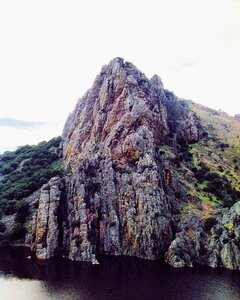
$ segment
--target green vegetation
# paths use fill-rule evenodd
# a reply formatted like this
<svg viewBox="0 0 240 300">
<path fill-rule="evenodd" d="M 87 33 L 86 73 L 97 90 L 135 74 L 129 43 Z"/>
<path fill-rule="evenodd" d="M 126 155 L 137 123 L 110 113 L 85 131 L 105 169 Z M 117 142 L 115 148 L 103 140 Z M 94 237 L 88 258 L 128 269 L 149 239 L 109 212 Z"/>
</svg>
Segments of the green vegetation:
<svg viewBox="0 0 240 300">
<path fill-rule="evenodd" d="M 78 220 L 74 220 L 73 222 L 72 220 L 71 227 L 74 228 L 81 226 L 80 225 L 80 221 Z"/>
<path fill-rule="evenodd" d="M 175 154 L 172 148 L 169 146 L 162 144 L 159 147 L 159 151 L 160 155 L 165 155 L 169 158 L 174 158 L 175 156 Z"/>
<path fill-rule="evenodd" d="M 202 190 L 206 189 L 209 183 L 209 181 L 207 180 L 202 181 L 204 182 L 198 183 L 198 187 Z"/>
<path fill-rule="evenodd" d="M 207 108 L 189 101 L 186 101 L 187 104 L 196 114 L 200 118 L 203 129 L 200 140 L 196 143 L 188 145 L 184 139 L 177 139 L 177 149 L 174 150 L 175 158 L 170 157 L 175 167 L 175 173 L 187 193 L 193 197 L 197 197 L 206 203 L 212 206 L 219 204 L 228 207 L 232 206 L 236 201 L 240 200 L 240 122 L 229 116 L 225 113 Z"/>
<path fill-rule="evenodd" d="M 24 239 L 26 233 L 26 229 L 24 225 L 19 223 L 16 223 L 13 227 L 13 228 L 10 234 L 7 236 L 5 237 L 11 240 L 17 240 Z"/>
<path fill-rule="evenodd" d="M 212 217 L 208 217 L 205 221 L 204 226 L 205 229 L 209 231 L 210 231 L 213 226 L 217 224 L 215 223 L 217 223 L 216 218 Z"/>
<path fill-rule="evenodd" d="M 235 202 L 240 200 L 240 122 L 223 112 L 210 109 L 189 101 L 185 101 L 188 106 L 197 116 L 201 120 L 201 124 L 203 129 L 200 140 L 196 143 L 190 145 L 183 139 L 177 139 L 177 146 L 172 152 L 176 155 L 173 158 L 168 156 L 173 164 L 175 171 L 179 181 L 185 190 L 190 196 L 198 198 L 208 205 L 213 206 L 217 204 L 227 207 L 232 206 Z"/>
<path fill-rule="evenodd" d="M 30 207 L 28 203 L 23 203 L 17 207 L 16 212 L 16 216 L 15 221 L 19 223 L 24 224 L 26 220 L 27 216 L 28 217 L 30 213 Z"/>
<path fill-rule="evenodd" d="M 31 146 L 27 145 L 20 148 L 13 152 L 5 152 L 0 158 L 0 174 L 2 174 L 0 185 L 0 201 L 6 204 L 13 200 L 18 200 L 30 195 L 44 184 L 52 177 L 61 174 L 62 170 L 61 163 L 59 160 L 58 150 L 61 139 L 60 137 L 58 138 L 54 138 L 48 142 L 42 142 L 35 146 Z M 7 202 L 3 200 L 8 200 Z"/>
<path fill-rule="evenodd" d="M 192 170 L 197 181 L 197 190 L 205 197 L 210 195 L 213 200 L 220 202 L 225 206 L 229 207 L 239 200 L 240 200 L 240 188 L 239 184 L 240 180 L 240 138 L 240 122 L 223 112 L 210 109 L 192 102 L 188 102 L 190 107 L 200 118 L 203 126 L 208 134 L 203 136 L 202 140 L 191 146 L 191 151 L 193 155 L 194 167 Z"/>
<path fill-rule="evenodd" d="M 224 225 L 226 229 L 227 228 L 228 230 L 232 230 L 233 226 L 234 226 L 233 223 L 228 223 Z"/>
<path fill-rule="evenodd" d="M 16 240 L 21 239 L 24 237 L 26 230 L 25 226 L 32 209 L 36 209 L 24 201 L 24 198 L 30 195 L 37 190 L 44 184 L 48 182 L 51 177 L 56 176 L 63 176 L 63 170 L 62 163 L 59 157 L 59 153 L 61 138 L 57 137 L 52 139 L 48 142 L 42 142 L 37 145 L 31 146 L 27 145 L 19 148 L 13 152 L 6 152 L 0 156 L 0 220 L 3 216 L 15 214 L 15 225 L 11 232 L 6 233 L 6 228 L 3 222 L 0 222 L 0 240 Z"/>
<path fill-rule="evenodd" d="M 2 222 L 0 222 L 0 233 L 4 233 L 6 231 L 6 227 L 4 223 Z"/>
<path fill-rule="evenodd" d="M 210 193 L 216 196 L 217 198 L 222 199 L 224 206 L 228 207 L 232 205 L 239 199 L 240 199 L 240 192 L 235 189 L 231 184 L 226 176 L 222 176 L 218 173 L 214 172 L 210 172 L 209 168 L 203 165 L 201 169 L 196 171 L 194 175 L 195 177 L 198 181 L 198 187 L 205 192 Z"/>
<path fill-rule="evenodd" d="M 182 162 L 185 166 L 193 161 L 193 155 L 190 150 L 192 150 L 191 149 L 188 143 L 184 139 L 181 139 L 177 140 L 177 154 L 174 159 L 174 162 L 177 168 L 181 168 L 183 167 L 181 164 Z"/>
</svg>

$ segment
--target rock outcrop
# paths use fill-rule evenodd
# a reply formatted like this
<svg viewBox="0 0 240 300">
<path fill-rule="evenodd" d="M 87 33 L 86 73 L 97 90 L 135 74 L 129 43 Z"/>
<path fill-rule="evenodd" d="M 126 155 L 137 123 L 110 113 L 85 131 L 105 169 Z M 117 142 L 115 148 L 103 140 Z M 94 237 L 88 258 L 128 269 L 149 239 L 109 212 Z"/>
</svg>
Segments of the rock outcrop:
<svg viewBox="0 0 240 300">
<path fill-rule="evenodd" d="M 172 242 L 166 254 L 166 262 L 175 267 L 183 267 L 185 266 L 192 267 L 194 263 L 206 265 L 213 267 L 224 267 L 230 269 L 240 270 L 240 200 L 228 210 L 215 212 L 216 219 L 215 219 L 214 224 L 211 229 L 204 228 L 199 221 L 196 226 L 191 227 L 192 231 L 191 237 L 185 229 L 179 233 L 177 233 L 175 238 Z"/>
<path fill-rule="evenodd" d="M 59 218 L 60 214 L 60 204 L 61 200 L 62 190 L 64 186 L 59 177 L 53 177 L 49 182 L 42 187 L 39 196 L 39 202 L 38 209 L 32 217 L 30 224 L 30 233 L 26 237 L 26 243 L 31 244 L 32 250 L 36 251 L 37 258 L 42 259 L 47 259 L 56 255 L 59 247 L 59 243 L 61 226 L 62 225 Z"/>
<path fill-rule="evenodd" d="M 171 92 L 164 90 L 161 79 L 156 75 L 150 80 L 133 65 L 120 58 L 116 58 L 104 67 L 94 82 L 92 88 L 78 101 L 74 110 L 70 115 L 64 127 L 62 144 L 63 160 L 67 175 L 64 180 L 52 178 L 48 184 L 43 186 L 39 198 L 39 207 L 32 221 L 31 234 L 27 237 L 39 258 L 46 259 L 58 254 L 74 260 L 90 261 L 99 254 L 138 256 L 142 258 L 166 260 L 171 265 L 177 267 L 192 266 L 195 262 L 214 266 L 223 266 L 234 269 L 239 269 L 239 204 L 219 215 L 213 231 L 209 233 L 204 226 L 202 219 L 193 213 L 181 215 L 181 209 L 189 201 L 186 189 L 177 177 L 171 161 L 160 148 L 161 145 L 170 145 L 173 152 L 177 153 L 179 144 L 186 145 L 197 142 L 201 138 L 202 128 L 199 118 L 191 111 L 185 101 L 180 100 Z"/>
<path fill-rule="evenodd" d="M 93 253 L 105 253 L 115 255 L 129 255 L 152 259 L 163 257 L 173 238 L 172 223 L 174 207 L 177 202 L 174 192 L 176 188 L 176 181 L 171 174 L 171 166 L 161 158 L 158 149 L 160 144 L 165 142 L 170 132 L 191 142 L 199 138 L 198 123 L 191 111 L 184 107 L 174 114 L 177 124 L 174 129 L 168 126 L 172 122 L 168 115 L 167 99 L 160 78 L 156 75 L 150 80 L 130 63 L 117 58 L 104 67 L 91 88 L 83 98 L 79 100 L 75 109 L 67 121 L 63 134 L 63 155 L 65 166 L 71 173 L 68 189 L 68 203 L 70 230 L 70 237 L 69 258 L 79 260 L 90 260 Z"/>
<path fill-rule="evenodd" d="M 237 120 L 239 123 L 240 121 L 240 114 L 236 114 L 234 117 L 236 121 Z"/>
</svg>

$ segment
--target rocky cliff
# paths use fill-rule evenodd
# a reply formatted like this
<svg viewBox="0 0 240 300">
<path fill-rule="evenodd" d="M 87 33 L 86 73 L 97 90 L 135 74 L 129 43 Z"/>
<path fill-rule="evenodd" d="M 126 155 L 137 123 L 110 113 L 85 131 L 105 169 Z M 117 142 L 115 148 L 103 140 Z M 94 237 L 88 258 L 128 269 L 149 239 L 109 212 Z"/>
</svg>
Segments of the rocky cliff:
<svg viewBox="0 0 240 300">
<path fill-rule="evenodd" d="M 175 267 L 192 267 L 194 263 L 198 263 L 212 267 L 225 267 L 229 269 L 240 269 L 240 211 L 240 200 L 229 210 L 227 209 L 222 211 L 218 210 L 213 214 L 216 216 L 213 227 L 211 229 L 203 227 L 199 219 L 195 216 L 194 224 L 176 234 L 175 238 L 172 242 L 166 254 L 166 262 Z"/>
<path fill-rule="evenodd" d="M 194 163 L 188 151 L 190 144 L 196 143 L 205 135 L 199 118 L 188 106 L 185 101 L 180 100 L 172 93 L 165 90 L 160 78 L 156 75 L 150 80 L 133 65 L 120 58 L 116 58 L 104 67 L 94 82 L 92 87 L 78 102 L 74 110 L 70 115 L 65 125 L 62 138 L 63 163 L 68 174 L 64 179 L 52 178 L 48 184 L 42 187 L 39 199 L 39 207 L 32 219 L 30 233 L 27 238 L 39 258 L 47 258 L 59 254 L 74 260 L 90 261 L 98 254 L 137 256 L 143 258 L 165 260 L 176 267 L 189 266 L 196 262 L 214 266 L 223 266 L 234 269 L 240 269 L 239 222 L 239 203 L 229 210 L 222 211 L 219 207 L 214 210 L 201 202 L 201 198 L 189 195 L 188 182 L 192 182 Z M 203 223 L 209 215 L 209 211 L 218 217 L 210 230 Z M 180 160 L 183 168 L 178 169 Z"/>
</svg>

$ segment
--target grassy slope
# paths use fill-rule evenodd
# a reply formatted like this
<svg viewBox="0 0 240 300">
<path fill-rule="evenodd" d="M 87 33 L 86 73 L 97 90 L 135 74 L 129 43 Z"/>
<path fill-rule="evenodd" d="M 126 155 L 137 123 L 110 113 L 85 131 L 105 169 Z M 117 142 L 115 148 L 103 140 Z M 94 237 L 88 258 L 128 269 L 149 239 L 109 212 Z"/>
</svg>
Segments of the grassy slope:
<svg viewBox="0 0 240 300">
<path fill-rule="evenodd" d="M 172 147 L 164 146 L 167 150 L 163 149 L 166 155 L 173 163 L 175 173 L 179 181 L 191 199 L 198 199 L 196 202 L 191 200 L 182 207 L 183 220 L 189 213 L 193 212 L 200 215 L 204 221 L 211 216 L 215 206 L 230 206 L 235 202 L 240 199 L 239 195 L 240 187 L 240 122 L 223 112 L 210 109 L 192 102 L 188 102 L 189 108 L 193 111 L 200 117 L 202 125 L 207 135 L 197 143 L 190 145 L 185 153 L 178 144 L 178 151 L 173 154 L 174 151 Z M 220 180 L 223 184 L 217 185 L 210 193 L 208 187 L 212 184 L 214 180 Z M 228 199 L 216 194 L 215 190 L 230 191 L 227 195 Z M 204 176 L 200 179 L 196 176 L 196 172 L 202 172 Z M 203 177 L 208 174 L 212 175 L 208 179 Z M 183 159 L 179 159 L 179 154 L 183 155 Z M 192 156 L 189 160 L 189 152 Z M 202 203 L 199 207 L 199 199 Z M 233 191 L 234 197 L 231 196 Z"/>
<path fill-rule="evenodd" d="M 192 150 L 197 161 L 203 161 L 215 172 L 221 175 L 225 175 L 231 184 L 236 190 L 240 191 L 240 122 L 223 112 L 210 109 L 195 103 L 190 102 L 190 107 L 200 118 L 205 129 L 209 135 L 209 139 L 203 143 L 198 143 Z M 229 147 L 221 147 L 221 144 L 229 145 Z"/>
<path fill-rule="evenodd" d="M 200 118 L 204 129 L 209 135 L 197 143 L 190 146 L 190 150 L 193 155 L 193 163 L 196 170 L 201 170 L 202 163 L 203 165 L 210 169 L 210 172 L 218 175 L 225 182 L 222 186 L 226 185 L 226 190 L 228 185 L 233 190 L 240 191 L 240 123 L 232 117 L 223 112 L 210 109 L 198 104 L 189 101 L 189 106 Z M 223 204 L 224 200 L 212 193 L 205 190 L 209 184 L 209 180 L 204 179 L 203 181 L 199 181 L 198 179 L 188 180 L 183 172 L 181 172 L 181 179 L 184 184 L 189 190 L 189 194 L 197 196 L 204 202 L 212 206 L 216 204 Z M 188 174 L 188 178 L 194 177 L 194 172 L 186 168 L 186 174 Z M 238 199 L 234 199 L 235 202 Z"/>
</svg>

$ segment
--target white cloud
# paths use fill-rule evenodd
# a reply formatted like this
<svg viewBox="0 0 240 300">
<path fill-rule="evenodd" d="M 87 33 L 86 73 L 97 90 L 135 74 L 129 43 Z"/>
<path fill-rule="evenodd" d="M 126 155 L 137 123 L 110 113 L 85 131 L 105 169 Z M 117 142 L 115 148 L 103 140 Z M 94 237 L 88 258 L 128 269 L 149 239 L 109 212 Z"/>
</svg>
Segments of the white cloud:
<svg viewBox="0 0 240 300">
<path fill-rule="evenodd" d="M 58 135 L 61 131 L 61 127 L 60 127 L 56 125 L 51 125 L 49 126 L 39 127 L 31 130 L 19 129 L 12 128 L 8 127 L 4 127 L 0 126 L 0 134 L 1 140 L 0 149 L 0 153 L 3 153 L 5 151 L 15 150 L 18 146 L 22 146 L 24 145 L 31 144 L 30 145 L 39 143 L 40 142 L 45 140 L 45 141 L 49 140 L 53 137 Z"/>
<path fill-rule="evenodd" d="M 35 143 L 36 138 L 40 141 L 47 138 L 50 132 L 53 136 L 60 134 L 67 115 L 74 107 L 77 98 L 81 97 L 90 86 L 102 65 L 108 63 L 113 57 L 120 56 L 132 62 L 150 77 L 156 73 L 160 75 L 166 88 L 172 90 L 181 97 L 189 98 L 209 106 L 222 109 L 230 113 L 240 112 L 240 91 L 238 87 L 240 42 L 240 2 L 232 0 L 152 0 L 146 1 L 136 0 L 126 1 L 103 0 L 79 1 L 75 0 L 67 1 L 18 1 L 1 1 L 0 6 L 0 80 L 1 84 L 0 95 L 0 118 L 7 117 L 29 121 L 40 120 L 58 125 L 49 127 L 46 138 L 43 130 L 22 137 L 22 143 Z M 17 132 L 11 131 L 13 139 L 7 139 L 1 135 L 1 140 L 8 148 L 13 146 Z M 2 134 L 9 136 L 7 128 Z"/>
<path fill-rule="evenodd" d="M 50 125 L 52 124 L 45 122 L 33 121 L 29 121 L 21 120 L 10 118 L 0 118 L 0 126 L 7 127 L 24 130 L 34 130 L 39 127 Z"/>
</svg>

